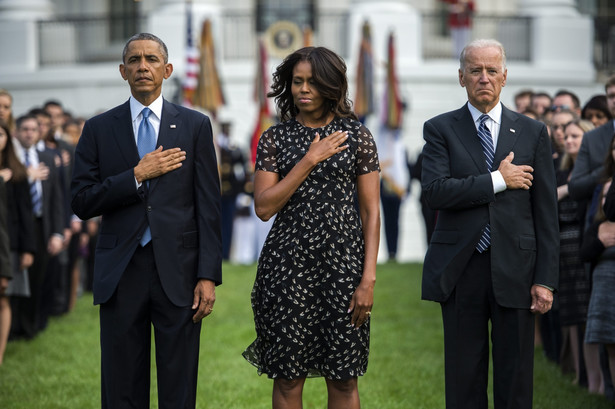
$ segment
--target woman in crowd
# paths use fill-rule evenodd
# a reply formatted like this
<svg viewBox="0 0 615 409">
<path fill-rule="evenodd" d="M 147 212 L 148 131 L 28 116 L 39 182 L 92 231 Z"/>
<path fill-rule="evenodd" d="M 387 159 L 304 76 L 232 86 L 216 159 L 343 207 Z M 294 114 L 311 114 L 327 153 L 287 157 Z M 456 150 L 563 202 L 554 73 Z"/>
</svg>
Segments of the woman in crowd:
<svg viewBox="0 0 615 409">
<path fill-rule="evenodd" d="M 611 374 L 615 373 L 615 300 L 613 293 L 615 286 L 615 188 L 613 188 L 612 179 L 615 174 L 615 137 L 611 142 L 604 166 L 603 178 L 596 190 L 600 193 L 595 198 L 589 209 L 593 222 L 587 229 L 584 235 L 581 251 L 582 258 L 586 261 L 591 262 L 591 274 L 592 286 L 585 335 L 586 344 L 604 345 L 608 356 L 608 367 Z M 615 377 L 611 376 L 612 381 L 615 381 Z"/>
<path fill-rule="evenodd" d="M 607 104 L 607 100 L 605 95 L 596 95 L 589 100 L 584 106 L 581 113 L 581 118 L 591 121 L 596 128 L 603 125 L 610 120 L 612 120 L 612 116 Z"/>
<path fill-rule="evenodd" d="M 11 94 L 6 90 L 0 88 L 0 122 L 5 123 L 10 131 L 14 133 L 15 127 L 15 120 L 13 116 L 12 107 L 13 99 Z"/>
<path fill-rule="evenodd" d="M 288 56 L 276 69 L 270 97 L 275 97 L 283 122 L 266 130 L 259 141 L 254 186 L 254 202 L 257 215 L 264 220 L 277 216 L 259 258 L 252 299 L 257 338 L 244 352 L 245 358 L 273 380 L 273 408 L 301 408 L 303 387 L 306 377 L 321 376 L 326 380 L 329 408 L 360 408 L 357 377 L 363 375 L 367 368 L 369 345 L 369 320 L 372 308 L 380 230 L 379 197 L 379 166 L 376 149 L 371 133 L 359 122 L 351 109 L 344 60 L 324 47 L 305 47 Z"/>
<path fill-rule="evenodd" d="M 558 198 L 560 237 L 560 278 L 558 296 L 560 321 L 564 343 L 569 349 L 572 364 L 575 374 L 575 383 L 579 383 L 581 375 L 581 363 L 584 362 L 587 371 L 588 385 L 590 392 L 598 393 L 601 387 L 601 376 L 599 364 L 599 353 L 597 345 L 582 343 L 591 289 L 590 277 L 580 254 L 580 249 L 584 228 L 587 203 L 573 200 L 568 196 L 568 182 L 581 145 L 584 134 L 595 127 L 590 121 L 576 119 L 565 125 L 563 130 L 565 151 L 560 168 L 556 173 L 558 185 Z M 584 360 L 580 358 L 582 352 Z"/>
<path fill-rule="evenodd" d="M 30 291 L 27 269 L 32 264 L 35 248 L 34 243 L 33 218 L 27 171 L 15 154 L 9 128 L 7 124 L 0 122 L 0 177 L 5 181 L 7 197 L 7 217 L 9 237 L 13 266 L 13 278 L 9 283 L 6 293 L 0 297 L 0 365 L 2 362 L 11 326 L 11 312 L 9 296 L 18 296 L 29 297 Z"/>
</svg>

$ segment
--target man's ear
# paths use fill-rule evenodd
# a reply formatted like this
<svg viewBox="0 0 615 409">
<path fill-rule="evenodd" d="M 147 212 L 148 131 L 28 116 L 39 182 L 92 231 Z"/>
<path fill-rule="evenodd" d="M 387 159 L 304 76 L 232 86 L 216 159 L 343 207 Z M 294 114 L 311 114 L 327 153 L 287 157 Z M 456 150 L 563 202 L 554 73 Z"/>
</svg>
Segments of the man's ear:
<svg viewBox="0 0 615 409">
<path fill-rule="evenodd" d="M 119 70 L 121 75 L 124 80 L 127 80 L 127 76 L 125 71 L 125 67 L 124 64 L 120 64 L 119 66 Z"/>
<path fill-rule="evenodd" d="M 173 71 L 173 66 L 171 63 L 167 63 L 166 65 L 165 63 L 165 70 L 164 79 L 168 79 L 171 75 Z"/>
<path fill-rule="evenodd" d="M 465 87 L 465 85 L 463 77 L 463 73 L 460 68 L 458 71 L 459 77 L 459 82 L 461 87 Z"/>
</svg>

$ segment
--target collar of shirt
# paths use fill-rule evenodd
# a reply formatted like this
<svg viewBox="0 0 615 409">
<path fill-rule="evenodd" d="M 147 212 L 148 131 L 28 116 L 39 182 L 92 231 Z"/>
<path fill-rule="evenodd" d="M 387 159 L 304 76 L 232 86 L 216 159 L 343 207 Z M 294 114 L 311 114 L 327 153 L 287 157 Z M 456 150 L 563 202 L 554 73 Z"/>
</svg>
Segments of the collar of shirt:
<svg viewBox="0 0 615 409">
<path fill-rule="evenodd" d="M 492 110 L 487 113 L 490 119 L 485 124 L 490 131 L 494 142 L 494 147 L 497 147 L 497 145 L 501 123 L 502 110 L 502 106 L 499 101 Z M 475 125 L 477 130 L 480 123 L 479 118 L 484 114 L 468 102 L 468 108 L 472 116 Z"/>
<path fill-rule="evenodd" d="M 163 99 L 162 94 L 147 107 L 153 112 L 149 117 L 150 122 L 154 128 L 157 138 L 158 136 L 163 104 Z M 138 134 L 138 129 L 142 119 L 141 111 L 146 107 L 138 101 L 132 96 L 130 98 L 130 106 L 132 122 L 135 139 L 135 142 Z"/>
</svg>

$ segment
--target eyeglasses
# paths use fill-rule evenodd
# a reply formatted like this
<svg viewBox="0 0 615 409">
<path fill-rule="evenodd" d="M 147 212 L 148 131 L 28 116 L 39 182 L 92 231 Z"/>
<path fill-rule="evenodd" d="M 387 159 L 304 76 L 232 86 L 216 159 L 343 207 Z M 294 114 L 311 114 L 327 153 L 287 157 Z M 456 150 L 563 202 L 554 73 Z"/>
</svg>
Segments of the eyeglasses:
<svg viewBox="0 0 615 409">
<path fill-rule="evenodd" d="M 570 106 L 566 105 L 553 105 L 550 107 L 550 111 L 554 112 L 560 110 L 570 110 L 571 108 Z"/>
</svg>

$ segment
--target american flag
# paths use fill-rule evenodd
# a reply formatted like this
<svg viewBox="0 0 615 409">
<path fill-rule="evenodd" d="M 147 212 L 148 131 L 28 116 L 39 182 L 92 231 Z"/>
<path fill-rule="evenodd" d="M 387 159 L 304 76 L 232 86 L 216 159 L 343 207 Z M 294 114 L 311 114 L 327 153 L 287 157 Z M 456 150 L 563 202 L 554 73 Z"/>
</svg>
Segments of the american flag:
<svg viewBox="0 0 615 409">
<path fill-rule="evenodd" d="M 192 1 L 186 1 L 186 41 L 187 45 L 186 52 L 186 61 L 185 76 L 183 84 L 183 105 L 189 107 L 193 107 L 194 94 L 198 84 L 199 66 L 199 49 L 194 45 L 192 27 Z"/>
</svg>

